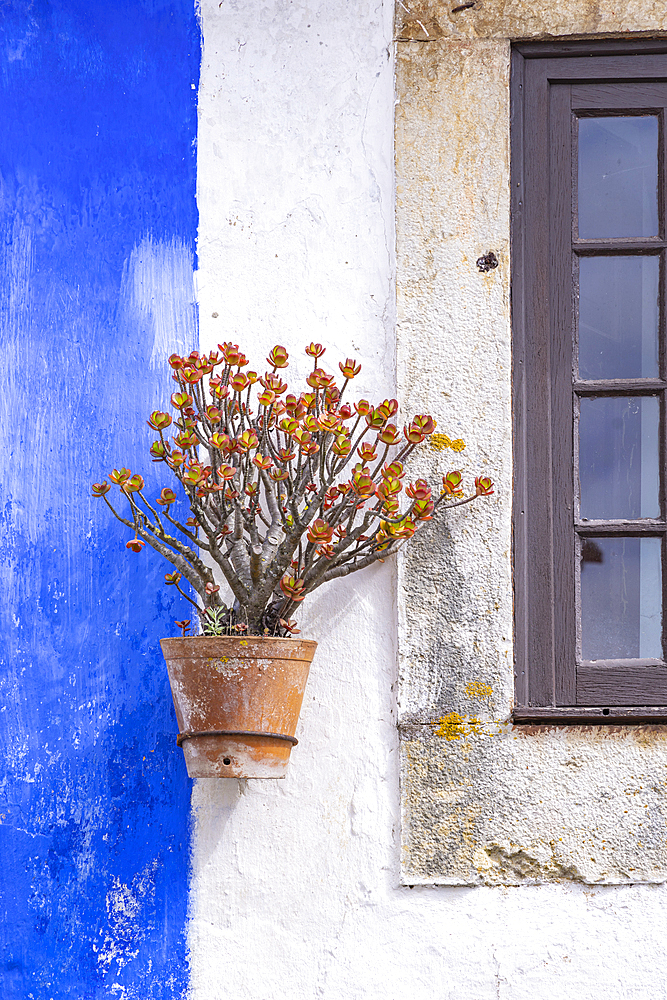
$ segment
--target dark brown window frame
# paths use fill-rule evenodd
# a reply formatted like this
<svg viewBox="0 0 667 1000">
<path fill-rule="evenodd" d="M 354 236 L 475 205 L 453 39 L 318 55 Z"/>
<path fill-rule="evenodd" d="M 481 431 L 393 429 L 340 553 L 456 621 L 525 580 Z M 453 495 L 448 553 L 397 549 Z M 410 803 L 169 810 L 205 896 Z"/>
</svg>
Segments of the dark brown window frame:
<svg viewBox="0 0 667 1000">
<path fill-rule="evenodd" d="M 667 722 L 667 663 L 618 661 L 592 670 L 576 662 L 575 563 L 572 373 L 572 194 L 571 89 L 575 85 L 667 82 L 667 38 L 514 44 L 512 52 L 511 97 L 512 324 L 513 328 L 514 484 L 515 707 L 512 720 L 519 723 L 594 723 Z M 661 518 L 652 523 L 617 525 L 619 530 L 663 536 L 663 635 L 667 622 L 667 454 L 666 437 L 667 362 L 663 350 L 659 380 L 641 380 L 638 392 L 661 395 Z M 613 240 L 616 251 L 652 249 L 661 255 L 661 342 L 666 344 L 665 275 L 667 268 L 667 235 L 663 192 L 660 237 L 635 241 Z M 663 181 L 667 172 L 667 107 L 661 106 L 662 123 L 660 155 Z M 593 393 L 596 387 L 589 383 L 574 388 L 581 395 Z M 575 252 L 586 251 L 582 240 Z M 631 388 L 627 381 L 617 391 Z"/>
</svg>

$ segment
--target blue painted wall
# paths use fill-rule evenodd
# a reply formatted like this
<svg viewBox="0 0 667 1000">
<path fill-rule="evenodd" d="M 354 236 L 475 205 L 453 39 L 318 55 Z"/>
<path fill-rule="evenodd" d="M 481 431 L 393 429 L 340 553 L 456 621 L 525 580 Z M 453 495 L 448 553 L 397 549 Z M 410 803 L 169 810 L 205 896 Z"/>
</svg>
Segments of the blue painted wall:
<svg viewBox="0 0 667 1000">
<path fill-rule="evenodd" d="M 176 725 L 158 639 L 174 633 L 172 620 L 185 615 L 162 585 L 165 568 L 150 550 L 136 556 L 124 548 L 128 535 L 90 494 L 90 484 L 120 463 L 142 472 L 157 491 L 157 473 L 145 450 L 152 440 L 144 418 L 170 391 L 160 354 L 174 332 L 183 347 L 194 342 L 196 325 L 189 285 L 195 250 L 195 139 L 200 40 L 192 0 L 6 0 L 0 6 L 0 616 L 0 761 L 0 988 L 4 999 L 182 998 L 188 985 L 185 940 L 189 847 L 189 782 L 175 741 Z"/>
</svg>

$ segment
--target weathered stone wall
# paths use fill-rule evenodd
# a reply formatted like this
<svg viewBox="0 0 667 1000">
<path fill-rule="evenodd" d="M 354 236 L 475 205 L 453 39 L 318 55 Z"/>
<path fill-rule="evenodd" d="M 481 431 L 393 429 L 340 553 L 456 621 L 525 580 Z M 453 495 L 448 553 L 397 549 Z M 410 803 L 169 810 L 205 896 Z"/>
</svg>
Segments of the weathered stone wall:
<svg viewBox="0 0 667 1000">
<path fill-rule="evenodd" d="M 667 879 L 667 729 L 659 727 L 529 729 L 508 725 L 513 695 L 511 549 L 511 386 L 509 158 L 509 65 L 510 39 L 667 32 L 667 9 L 658 3 L 498 2 L 480 0 L 454 12 L 455 3 L 397 4 L 397 110 L 396 114 L 398 362 L 401 403 L 409 410 L 429 409 L 449 436 L 467 439 L 463 469 L 493 477 L 496 495 L 450 517 L 444 529 L 424 534 L 406 554 L 399 573 L 399 720 L 402 734 L 403 878 L 408 883 L 478 884 L 574 880 L 592 883 L 653 882 Z M 431 478 L 460 463 L 457 455 L 430 450 L 419 468 Z M 492 249 L 500 266 L 481 274 L 475 260 Z"/>
</svg>

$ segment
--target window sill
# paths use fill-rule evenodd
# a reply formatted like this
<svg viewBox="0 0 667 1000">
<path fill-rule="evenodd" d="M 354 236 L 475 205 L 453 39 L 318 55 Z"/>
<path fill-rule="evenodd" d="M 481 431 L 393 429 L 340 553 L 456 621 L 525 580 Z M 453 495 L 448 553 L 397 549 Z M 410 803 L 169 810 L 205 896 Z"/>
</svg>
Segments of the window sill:
<svg viewBox="0 0 667 1000">
<path fill-rule="evenodd" d="M 667 708 L 647 706 L 634 707 L 573 707 L 515 707 L 510 718 L 514 724 L 534 724 L 579 725 L 585 724 L 594 725 L 616 724 L 667 724 Z"/>
</svg>

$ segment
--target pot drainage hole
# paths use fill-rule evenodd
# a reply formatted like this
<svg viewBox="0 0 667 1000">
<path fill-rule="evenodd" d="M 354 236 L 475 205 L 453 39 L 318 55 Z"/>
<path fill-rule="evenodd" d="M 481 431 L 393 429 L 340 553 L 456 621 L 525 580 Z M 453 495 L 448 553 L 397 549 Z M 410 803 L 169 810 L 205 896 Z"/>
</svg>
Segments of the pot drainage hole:
<svg viewBox="0 0 667 1000">
<path fill-rule="evenodd" d="M 231 760 L 229 757 L 225 757 L 223 760 L 223 764 L 228 766 L 229 765 L 231 764 Z"/>
</svg>

